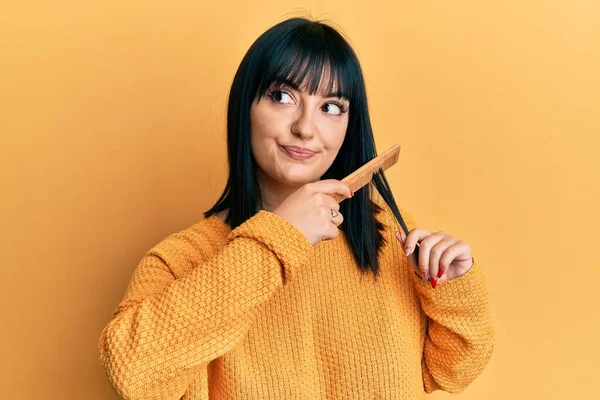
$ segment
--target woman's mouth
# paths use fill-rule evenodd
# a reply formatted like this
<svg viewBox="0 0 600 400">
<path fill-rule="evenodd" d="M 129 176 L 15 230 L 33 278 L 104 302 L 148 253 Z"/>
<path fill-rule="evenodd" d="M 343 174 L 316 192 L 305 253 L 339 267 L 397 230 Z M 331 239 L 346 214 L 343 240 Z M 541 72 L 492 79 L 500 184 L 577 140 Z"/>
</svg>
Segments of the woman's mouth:
<svg viewBox="0 0 600 400">
<path fill-rule="evenodd" d="M 289 157 L 293 159 L 302 161 L 307 160 L 314 156 L 316 154 L 312 150 L 306 149 L 301 148 L 293 146 L 280 146 L 283 150 Z"/>
</svg>

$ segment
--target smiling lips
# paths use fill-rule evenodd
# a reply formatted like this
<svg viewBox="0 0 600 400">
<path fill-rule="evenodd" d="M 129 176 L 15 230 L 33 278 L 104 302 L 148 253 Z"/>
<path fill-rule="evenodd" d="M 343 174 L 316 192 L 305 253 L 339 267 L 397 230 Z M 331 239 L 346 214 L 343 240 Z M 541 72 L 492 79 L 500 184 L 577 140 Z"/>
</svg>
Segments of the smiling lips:
<svg viewBox="0 0 600 400">
<path fill-rule="evenodd" d="M 309 149 L 297 147 L 295 146 L 281 146 L 287 155 L 296 160 L 306 160 L 311 158 L 315 153 L 315 152 Z"/>
</svg>

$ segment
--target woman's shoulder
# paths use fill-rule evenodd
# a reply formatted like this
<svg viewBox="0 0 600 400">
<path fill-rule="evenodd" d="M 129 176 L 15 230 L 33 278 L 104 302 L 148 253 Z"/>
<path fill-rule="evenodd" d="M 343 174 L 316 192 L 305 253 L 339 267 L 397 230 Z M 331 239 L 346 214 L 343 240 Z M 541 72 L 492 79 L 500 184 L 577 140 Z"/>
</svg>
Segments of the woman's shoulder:
<svg viewBox="0 0 600 400">
<path fill-rule="evenodd" d="M 211 215 L 203 218 L 195 224 L 188 228 L 200 234 L 207 237 L 222 236 L 228 236 L 230 229 L 226 222 L 228 211 L 229 210 L 225 210 Z"/>
<path fill-rule="evenodd" d="M 163 239 L 157 246 L 161 247 L 165 246 L 177 248 L 179 244 L 187 245 L 194 244 L 194 247 L 201 248 L 221 238 L 226 238 L 229 233 L 229 229 L 225 221 L 226 214 L 218 213 L 207 217 L 203 216 L 202 218 L 186 228 L 173 232 Z"/>
</svg>

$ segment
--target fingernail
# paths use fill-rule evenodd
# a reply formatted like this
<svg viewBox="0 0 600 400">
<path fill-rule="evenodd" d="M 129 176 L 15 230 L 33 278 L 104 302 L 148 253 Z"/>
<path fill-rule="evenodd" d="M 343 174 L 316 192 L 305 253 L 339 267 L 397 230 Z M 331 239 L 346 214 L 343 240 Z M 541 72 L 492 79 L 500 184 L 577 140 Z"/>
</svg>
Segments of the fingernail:
<svg viewBox="0 0 600 400">
<path fill-rule="evenodd" d="M 411 250 L 412 250 L 410 246 L 406 246 L 405 249 L 405 254 L 407 257 L 411 254 Z"/>
<path fill-rule="evenodd" d="M 423 279 L 426 281 L 429 281 L 430 280 L 430 276 L 428 272 L 425 272 L 423 275 Z"/>
<path fill-rule="evenodd" d="M 437 285 L 437 280 L 436 278 L 432 278 L 431 280 L 431 284 L 432 288 L 434 288 L 435 289 Z"/>
<path fill-rule="evenodd" d="M 439 268 L 437 276 L 438 279 L 441 278 L 444 272 L 445 271 L 441 268 Z"/>
<path fill-rule="evenodd" d="M 405 237 L 404 233 L 400 231 L 396 231 L 396 236 L 401 243 L 404 244 L 405 238 Z"/>
<path fill-rule="evenodd" d="M 354 195 L 354 193 L 351 189 L 350 194 L 351 192 L 351 197 L 355 196 Z"/>
</svg>

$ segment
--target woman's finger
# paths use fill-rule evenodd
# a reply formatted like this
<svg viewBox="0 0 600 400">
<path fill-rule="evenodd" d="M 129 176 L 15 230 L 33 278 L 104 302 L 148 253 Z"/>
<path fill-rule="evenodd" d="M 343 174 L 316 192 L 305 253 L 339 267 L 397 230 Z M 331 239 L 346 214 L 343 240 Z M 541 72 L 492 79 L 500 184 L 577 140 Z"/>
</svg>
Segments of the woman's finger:
<svg viewBox="0 0 600 400">
<path fill-rule="evenodd" d="M 408 263 L 409 261 L 409 266 L 414 269 L 416 274 L 421 278 L 421 277 L 418 272 L 417 263 L 414 252 L 407 257 Z M 398 231 L 397 233 L 396 231 L 396 236 L 400 243 L 401 243 L 403 251 L 406 256 L 406 236 L 403 231 Z"/>
<path fill-rule="evenodd" d="M 416 248 L 417 244 L 421 242 L 431 234 L 431 232 L 425 230 L 419 229 L 414 229 L 410 231 L 404 242 L 404 251 L 411 265 L 417 272 L 421 278 L 425 280 L 429 280 L 429 274 L 426 268 L 421 269 L 419 265 L 420 264 L 416 254 L 414 250 Z"/>
<path fill-rule="evenodd" d="M 468 245 L 464 242 L 458 240 L 445 250 L 440 259 L 439 265 L 445 269 L 444 280 L 450 280 L 455 279 L 463 275 L 470 267 L 473 263 L 473 259 Z"/>
<path fill-rule="evenodd" d="M 457 242 L 457 240 L 451 236 L 440 231 L 437 235 L 441 235 L 441 239 L 436 244 L 432 246 L 431 251 L 429 257 L 429 271 L 431 276 L 437 279 L 438 283 L 449 268 L 449 264 L 442 264 L 441 261 L 442 256 L 446 253 L 447 249 Z"/>
<path fill-rule="evenodd" d="M 418 261 L 418 268 L 422 276 L 427 276 L 427 275 L 431 278 L 432 284 L 434 288 L 437 283 L 437 266 L 433 271 L 430 267 L 431 250 L 436 244 L 445 238 L 445 235 L 438 233 L 434 233 L 436 234 L 431 234 L 425 238 L 420 242 Z"/>
<path fill-rule="evenodd" d="M 344 219 L 342 213 L 337 210 L 331 209 L 327 210 L 329 211 L 331 218 L 331 222 L 337 227 L 342 224 Z"/>
<path fill-rule="evenodd" d="M 350 188 L 346 184 L 341 181 L 333 179 L 326 179 L 310 183 L 305 185 L 307 189 L 305 190 L 310 190 L 316 193 L 323 193 L 332 196 L 335 194 L 339 194 L 347 198 L 352 197 L 352 193 Z"/>
<path fill-rule="evenodd" d="M 404 245 L 405 255 L 408 256 L 413 253 L 416 246 L 422 240 L 431 234 L 431 232 L 421 229 L 414 229 L 409 232 L 406 238 Z"/>
</svg>

